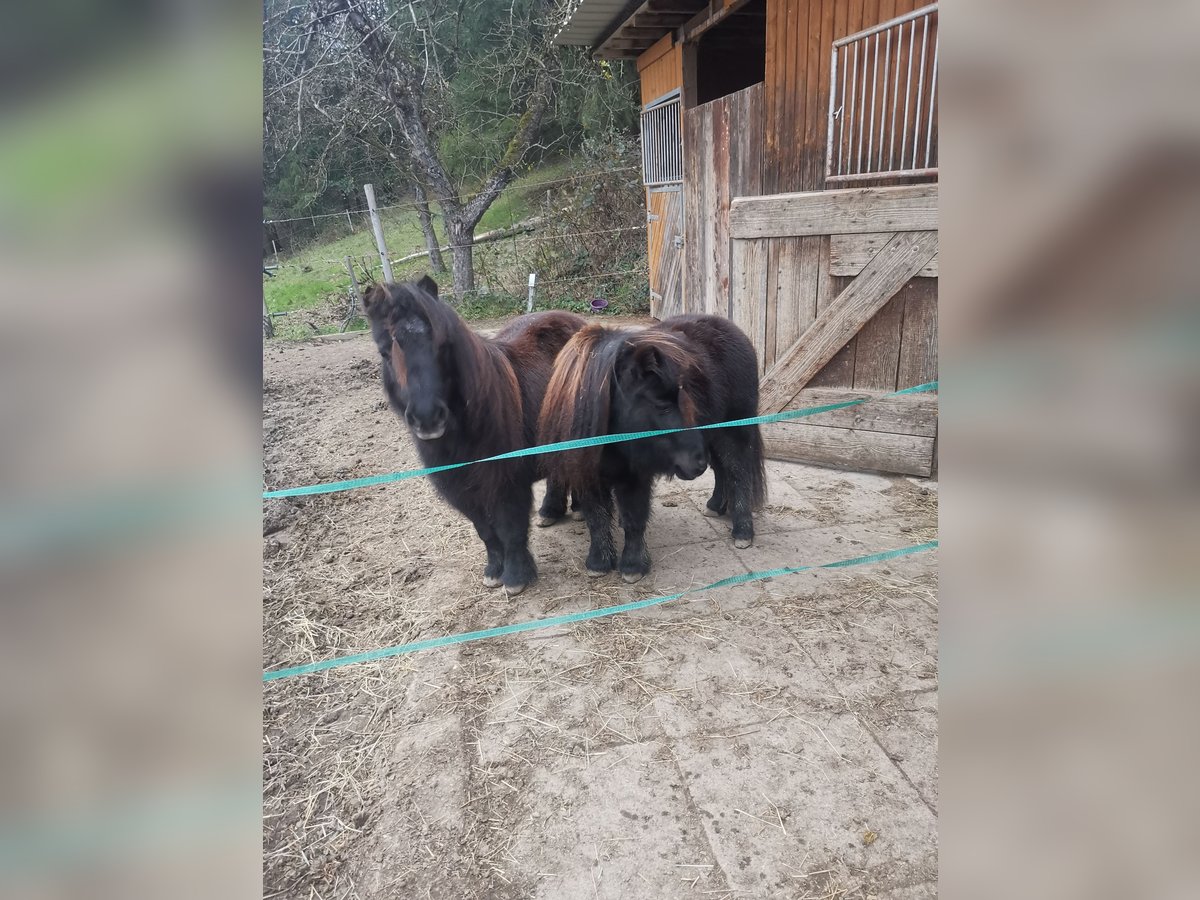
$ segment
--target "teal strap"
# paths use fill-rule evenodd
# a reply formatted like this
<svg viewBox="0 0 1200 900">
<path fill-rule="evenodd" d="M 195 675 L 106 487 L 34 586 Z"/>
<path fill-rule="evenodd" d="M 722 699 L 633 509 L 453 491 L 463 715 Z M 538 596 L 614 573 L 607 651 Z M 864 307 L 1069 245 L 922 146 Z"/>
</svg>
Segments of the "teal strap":
<svg viewBox="0 0 1200 900">
<path fill-rule="evenodd" d="M 337 492 L 373 486 L 421 477 L 483 463 L 572 450 L 666 435 L 689 430 L 701 430 L 767 424 L 795 419 L 860 405 L 875 399 L 938 390 L 938 381 L 933 381 L 883 395 L 879 398 L 868 397 L 778 413 L 700 426 L 693 429 L 681 428 L 608 435 L 565 441 L 507 452 L 481 459 L 341 481 L 262 492 L 263 499 L 302 496 Z"/>
<path fill-rule="evenodd" d="M 768 570 L 729 577 L 707 585 L 664 596 L 553 617 L 528 621 L 477 631 L 431 639 L 340 657 L 298 666 L 264 672 L 263 682 L 271 681 L 458 644 L 570 624 L 630 612 L 670 602 L 691 594 L 823 568 L 845 568 L 875 563 L 938 548 L 937 540 L 925 543 L 829 563 Z"/>
</svg>

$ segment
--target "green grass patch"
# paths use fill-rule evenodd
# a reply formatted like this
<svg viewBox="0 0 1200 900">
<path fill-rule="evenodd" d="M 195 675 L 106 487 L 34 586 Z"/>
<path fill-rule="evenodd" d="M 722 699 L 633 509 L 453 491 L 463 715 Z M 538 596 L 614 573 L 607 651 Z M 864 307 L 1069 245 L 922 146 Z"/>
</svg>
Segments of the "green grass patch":
<svg viewBox="0 0 1200 900">
<path fill-rule="evenodd" d="M 351 257 L 361 284 L 364 270 L 375 280 L 382 280 L 381 267 L 367 215 L 357 214 L 348 223 L 344 217 L 326 219 L 326 239 L 289 254 L 281 254 L 275 277 L 264 277 L 264 296 L 270 312 L 290 314 L 274 318 L 277 338 L 292 339 L 339 331 L 349 302 L 350 284 L 344 257 Z M 520 313 L 525 309 L 525 282 L 529 271 L 537 270 L 520 243 L 503 240 L 479 245 L 474 253 L 478 293 L 455 302 L 456 308 L 465 319 L 492 319 Z M 594 316 L 589 303 L 594 296 L 603 296 L 611 304 L 601 315 L 635 314 L 649 311 L 644 254 L 628 261 L 629 276 L 538 287 L 537 309 L 560 308 Z M 476 229 L 476 234 L 509 227 L 539 213 L 548 190 L 552 196 L 575 189 L 570 177 L 580 169 L 576 161 L 564 160 L 532 170 L 519 177 L 487 210 Z M 449 273 L 432 274 L 427 256 L 399 264 L 396 260 L 426 248 L 415 209 L 408 205 L 380 212 L 396 280 L 412 280 L 431 273 L 445 293 L 453 283 Z M 447 238 L 438 205 L 432 204 L 435 228 L 444 246 Z M 358 319 L 350 330 L 366 326 Z M 448 267 L 449 253 L 442 253 Z"/>
</svg>

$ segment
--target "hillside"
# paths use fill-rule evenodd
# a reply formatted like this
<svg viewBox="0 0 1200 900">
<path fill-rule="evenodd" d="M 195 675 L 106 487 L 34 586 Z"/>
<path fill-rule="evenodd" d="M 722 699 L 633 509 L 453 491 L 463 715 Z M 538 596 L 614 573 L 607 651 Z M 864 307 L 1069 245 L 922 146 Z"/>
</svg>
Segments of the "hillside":
<svg viewBox="0 0 1200 900">
<path fill-rule="evenodd" d="M 535 231 L 476 246 L 474 262 L 478 292 L 455 303 L 465 319 L 490 318 L 524 310 L 528 273 L 538 273 L 537 307 L 585 310 L 594 296 L 609 301 L 605 314 L 634 314 L 648 312 L 644 210 L 637 172 L 624 165 L 612 171 L 597 171 L 594 163 L 566 160 L 533 169 L 516 180 L 487 211 L 476 230 L 476 236 L 540 217 Z M 295 339 L 340 330 L 346 317 L 351 290 L 344 259 L 351 256 L 361 287 L 383 278 L 367 214 L 354 212 L 349 221 L 344 217 L 328 217 L 323 239 L 290 253 L 280 252 L 274 277 L 264 276 L 264 299 L 274 319 L 277 339 Z M 426 249 L 415 209 L 410 204 L 380 211 L 385 237 L 392 260 Z M 396 280 L 407 280 L 431 273 L 428 257 L 392 265 Z M 436 203 L 431 203 L 435 227 L 445 247 L 446 238 Z M 447 291 L 451 282 L 447 272 L 433 276 Z M 350 323 L 350 329 L 365 327 L 361 319 Z M 273 266 L 276 260 L 268 256 L 263 265 Z"/>
</svg>

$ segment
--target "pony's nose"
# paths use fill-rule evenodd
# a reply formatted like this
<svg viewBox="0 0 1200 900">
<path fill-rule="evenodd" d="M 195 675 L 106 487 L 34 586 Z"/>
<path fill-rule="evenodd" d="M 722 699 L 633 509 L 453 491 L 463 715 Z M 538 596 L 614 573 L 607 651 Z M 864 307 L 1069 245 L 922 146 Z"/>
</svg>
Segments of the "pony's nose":
<svg viewBox="0 0 1200 900">
<path fill-rule="evenodd" d="M 416 437 L 422 440 L 434 440 L 440 438 L 444 435 L 448 419 L 448 409 L 442 401 L 437 401 L 426 408 L 417 409 L 411 406 L 406 409 L 405 416 L 405 421 Z"/>
<path fill-rule="evenodd" d="M 701 449 L 683 455 L 677 464 L 678 476 L 684 480 L 693 480 L 703 474 L 707 467 L 706 453 Z"/>
</svg>

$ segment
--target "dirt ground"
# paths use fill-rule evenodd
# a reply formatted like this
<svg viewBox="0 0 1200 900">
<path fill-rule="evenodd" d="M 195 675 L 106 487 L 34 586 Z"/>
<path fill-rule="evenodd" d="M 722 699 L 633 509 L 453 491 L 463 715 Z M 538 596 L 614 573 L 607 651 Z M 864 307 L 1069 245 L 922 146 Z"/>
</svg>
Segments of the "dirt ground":
<svg viewBox="0 0 1200 900">
<path fill-rule="evenodd" d="M 270 682 L 264 685 L 264 896 L 294 898 L 916 898 L 937 896 L 937 555 L 928 552 L 871 566 L 814 572 L 727 588 L 630 614 Z M 483 549 L 468 522 L 442 503 L 424 479 L 312 498 L 267 501 L 264 511 L 264 666 L 271 668 L 674 592 L 748 571 L 836 560 L 932 539 L 937 527 L 936 483 L 771 462 L 768 467 L 770 496 L 752 549 L 734 550 L 727 520 L 701 516 L 712 480 L 659 483 L 649 539 L 655 569 L 641 584 L 583 576 L 587 538 L 581 522 L 533 530 L 532 547 L 542 578 L 516 599 L 482 586 Z M 419 465 L 407 435 L 385 403 L 369 338 L 270 345 L 264 359 L 264 480 L 275 488 L 388 472 Z"/>
</svg>

